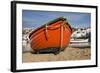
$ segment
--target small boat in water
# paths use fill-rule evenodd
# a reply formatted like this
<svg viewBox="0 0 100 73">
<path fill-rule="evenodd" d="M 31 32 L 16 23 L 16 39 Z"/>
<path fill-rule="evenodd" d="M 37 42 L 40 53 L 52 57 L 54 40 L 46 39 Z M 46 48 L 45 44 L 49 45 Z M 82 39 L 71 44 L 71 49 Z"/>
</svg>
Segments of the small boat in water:
<svg viewBox="0 0 100 73">
<path fill-rule="evenodd" d="M 52 53 L 57 54 L 61 51 L 65 49 L 68 45 L 70 41 L 70 38 L 72 33 L 72 29 L 68 22 L 65 18 L 61 17 L 59 18 L 58 18 L 46 24 L 45 24 L 42 26 L 38 28 L 37 28 L 29 34 L 30 45 L 33 50 L 37 53 L 44 52 L 54 52 Z"/>
</svg>

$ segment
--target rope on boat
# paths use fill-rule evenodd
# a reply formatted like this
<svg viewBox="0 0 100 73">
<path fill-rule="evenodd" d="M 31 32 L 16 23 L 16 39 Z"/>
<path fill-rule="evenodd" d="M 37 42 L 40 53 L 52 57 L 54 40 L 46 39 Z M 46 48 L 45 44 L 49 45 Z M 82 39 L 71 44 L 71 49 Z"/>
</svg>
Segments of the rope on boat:
<svg viewBox="0 0 100 73">
<path fill-rule="evenodd" d="M 46 40 L 48 40 L 48 34 L 47 27 L 48 27 L 46 23 L 46 27 L 45 25 L 46 29 L 45 33 L 46 31 Z"/>
<path fill-rule="evenodd" d="M 62 48 L 63 40 L 63 27 L 61 25 L 60 30 L 60 48 Z M 63 23 L 62 24 L 63 26 Z"/>
<path fill-rule="evenodd" d="M 60 31 L 61 35 L 59 36 L 61 36 L 60 43 L 60 49 L 64 48 L 63 47 L 63 27 L 65 23 L 65 21 L 60 25 L 62 25 L 61 28 L 61 33 Z"/>
</svg>

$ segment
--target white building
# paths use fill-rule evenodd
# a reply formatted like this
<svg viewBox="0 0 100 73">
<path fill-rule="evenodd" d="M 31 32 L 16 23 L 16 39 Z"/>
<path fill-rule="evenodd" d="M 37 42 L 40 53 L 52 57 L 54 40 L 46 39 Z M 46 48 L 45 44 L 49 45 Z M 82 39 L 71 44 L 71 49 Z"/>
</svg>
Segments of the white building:
<svg viewBox="0 0 100 73">
<path fill-rule="evenodd" d="M 90 34 L 91 30 L 90 28 L 79 28 L 74 32 L 73 33 L 71 37 L 74 38 L 76 38 L 87 37 L 88 34 Z"/>
</svg>

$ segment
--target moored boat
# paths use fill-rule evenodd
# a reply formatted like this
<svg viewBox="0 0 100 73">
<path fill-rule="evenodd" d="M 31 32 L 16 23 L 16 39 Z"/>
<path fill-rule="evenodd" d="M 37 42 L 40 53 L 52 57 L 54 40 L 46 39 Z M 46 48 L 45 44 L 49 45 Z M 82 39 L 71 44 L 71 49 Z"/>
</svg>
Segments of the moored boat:
<svg viewBox="0 0 100 73">
<path fill-rule="evenodd" d="M 45 24 L 42 26 L 38 28 L 37 28 L 29 34 L 29 38 L 31 47 L 36 53 L 43 52 L 51 52 L 51 51 L 55 54 L 56 54 L 65 49 L 66 47 L 66 45 L 67 47 L 70 41 L 70 38 L 72 33 L 72 29 L 68 22 L 65 18 L 61 17 L 59 18 L 58 18 L 46 24 Z"/>
</svg>

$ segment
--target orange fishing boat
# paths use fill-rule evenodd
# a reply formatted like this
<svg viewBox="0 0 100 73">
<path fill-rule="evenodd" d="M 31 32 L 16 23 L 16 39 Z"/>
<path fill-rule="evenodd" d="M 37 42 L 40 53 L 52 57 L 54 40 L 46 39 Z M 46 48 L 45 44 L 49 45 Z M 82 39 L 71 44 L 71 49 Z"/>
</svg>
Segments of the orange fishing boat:
<svg viewBox="0 0 100 73">
<path fill-rule="evenodd" d="M 70 41 L 70 39 L 72 32 L 72 28 L 71 27 L 65 18 L 61 17 L 59 18 L 58 18 L 46 24 L 45 24 L 42 26 L 33 31 L 29 34 L 30 43 L 31 47 L 36 53 L 43 52 L 54 52 L 52 53 L 57 54 L 61 51 L 65 49 L 68 45 Z"/>
</svg>

